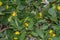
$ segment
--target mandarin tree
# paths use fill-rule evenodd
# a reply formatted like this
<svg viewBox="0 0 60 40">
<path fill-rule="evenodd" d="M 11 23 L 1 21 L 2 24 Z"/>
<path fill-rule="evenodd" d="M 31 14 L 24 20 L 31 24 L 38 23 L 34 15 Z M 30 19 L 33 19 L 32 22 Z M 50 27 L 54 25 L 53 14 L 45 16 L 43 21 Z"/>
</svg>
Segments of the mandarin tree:
<svg viewBox="0 0 60 40">
<path fill-rule="evenodd" d="M 60 40 L 60 0 L 0 0 L 0 40 Z"/>
</svg>

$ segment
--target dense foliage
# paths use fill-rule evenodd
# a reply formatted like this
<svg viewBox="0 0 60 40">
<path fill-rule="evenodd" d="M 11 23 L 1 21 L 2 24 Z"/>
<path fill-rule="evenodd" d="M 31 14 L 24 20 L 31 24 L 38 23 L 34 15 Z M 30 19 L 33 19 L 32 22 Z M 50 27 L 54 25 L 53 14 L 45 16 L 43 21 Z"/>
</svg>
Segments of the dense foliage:
<svg viewBox="0 0 60 40">
<path fill-rule="evenodd" d="M 0 40 L 60 40 L 60 0 L 46 0 L 48 1 L 44 0 L 46 1 L 42 0 L 0 0 Z"/>
</svg>

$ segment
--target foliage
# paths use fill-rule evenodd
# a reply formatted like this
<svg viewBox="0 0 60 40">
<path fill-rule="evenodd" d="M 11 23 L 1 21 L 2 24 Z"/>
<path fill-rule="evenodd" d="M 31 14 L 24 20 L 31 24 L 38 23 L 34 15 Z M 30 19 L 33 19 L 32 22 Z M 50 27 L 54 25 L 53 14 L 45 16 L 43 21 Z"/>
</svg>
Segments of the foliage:
<svg viewBox="0 0 60 40">
<path fill-rule="evenodd" d="M 59 40 L 60 38 L 60 0 L 50 0 L 46 1 L 42 0 L 0 0 L 0 31 L 2 30 L 4 31 L 0 32 L 0 36 L 0 40 L 27 40 L 31 39 L 32 40 L 32 39 L 41 40 L 39 39 L 46 40 L 52 40 L 50 39 L 55 40 Z M 2 29 L 6 28 L 8 25 L 8 28 L 4 30 Z M 5 27 L 4 26 L 5 24 Z"/>
</svg>

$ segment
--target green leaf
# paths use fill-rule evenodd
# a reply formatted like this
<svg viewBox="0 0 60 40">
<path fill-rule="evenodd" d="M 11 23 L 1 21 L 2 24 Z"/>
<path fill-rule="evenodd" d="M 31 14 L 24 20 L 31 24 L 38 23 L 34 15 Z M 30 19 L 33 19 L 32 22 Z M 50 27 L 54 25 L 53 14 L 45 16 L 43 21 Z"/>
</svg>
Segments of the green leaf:
<svg viewBox="0 0 60 40">
<path fill-rule="evenodd" d="M 55 2 L 57 0 L 47 0 L 50 2 Z"/>
<path fill-rule="evenodd" d="M 22 10 L 26 7 L 22 5 L 21 5 L 17 7 L 19 11 L 20 10 Z"/>
<path fill-rule="evenodd" d="M 47 24 L 43 24 L 42 29 L 44 30 L 48 28 L 49 27 L 49 23 L 47 26 Z"/>
<path fill-rule="evenodd" d="M 51 16 L 50 15 L 50 19 L 56 23 L 58 23 L 57 16 L 56 11 L 57 13 L 56 8 L 56 6 L 54 6 L 48 10 L 48 12 Z"/>
<path fill-rule="evenodd" d="M 56 25 L 54 25 L 51 27 L 55 30 L 60 30 L 60 26 Z"/>
<path fill-rule="evenodd" d="M 20 36 L 20 40 L 24 40 L 26 35 L 26 33 L 23 29 Z"/>
<path fill-rule="evenodd" d="M 48 12 L 52 17 L 56 17 L 57 15 L 56 14 L 57 10 L 56 12 L 56 6 L 54 6 L 48 10 Z"/>
<path fill-rule="evenodd" d="M 32 19 L 28 20 L 30 21 L 28 28 L 28 30 L 32 30 L 33 28 L 34 23 Z"/>
<path fill-rule="evenodd" d="M 31 32 L 31 33 L 33 36 L 37 36 L 39 35 L 35 32 Z"/>
<path fill-rule="evenodd" d="M 53 40 L 60 40 L 60 36 L 58 37 L 54 37 Z"/>
<path fill-rule="evenodd" d="M 0 12 L 5 10 L 5 6 L 1 6 L 3 7 L 0 7 Z"/>
<path fill-rule="evenodd" d="M 7 34 L 7 39 L 9 40 L 13 40 L 14 36 L 13 38 L 14 34 L 13 30 L 7 30 L 6 33 L 7 31 L 6 36 Z"/>
<path fill-rule="evenodd" d="M 37 29 L 36 32 L 41 38 L 44 38 L 44 35 L 43 30 Z"/>
</svg>

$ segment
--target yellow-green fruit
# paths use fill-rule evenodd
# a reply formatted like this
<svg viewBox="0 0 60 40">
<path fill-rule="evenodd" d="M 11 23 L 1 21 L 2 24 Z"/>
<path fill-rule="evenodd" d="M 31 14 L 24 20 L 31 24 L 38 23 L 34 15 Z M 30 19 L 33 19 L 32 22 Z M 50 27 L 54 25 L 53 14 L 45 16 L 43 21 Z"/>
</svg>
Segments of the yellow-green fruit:
<svg viewBox="0 0 60 40">
<path fill-rule="evenodd" d="M 18 40 L 18 38 L 16 37 L 14 37 L 14 40 Z"/>
<path fill-rule="evenodd" d="M 3 3 L 0 1 L 0 5 L 1 7 Z"/>
<path fill-rule="evenodd" d="M 56 35 L 57 34 L 53 34 L 52 37 L 55 37 Z"/>
<path fill-rule="evenodd" d="M 52 30 L 50 30 L 49 33 L 51 34 L 55 31 Z"/>
<path fill-rule="evenodd" d="M 60 10 L 60 6 L 57 6 L 57 10 Z"/>
<path fill-rule="evenodd" d="M 39 13 L 39 18 L 42 18 L 43 16 L 42 12 Z"/>
<path fill-rule="evenodd" d="M 15 11 L 13 11 L 12 14 L 12 16 L 16 17 L 15 16 L 17 15 Z"/>
<path fill-rule="evenodd" d="M 10 8 L 8 7 L 10 6 L 6 5 L 6 9 Z"/>
<path fill-rule="evenodd" d="M 25 25 L 26 27 L 30 25 L 26 22 Z"/>
<path fill-rule="evenodd" d="M 18 31 L 15 32 L 16 35 L 20 35 L 20 32 Z"/>
<path fill-rule="evenodd" d="M 47 39 L 50 40 L 52 40 L 52 38 Z"/>
<path fill-rule="evenodd" d="M 42 2 L 45 2 L 45 0 L 42 0 Z"/>
</svg>

